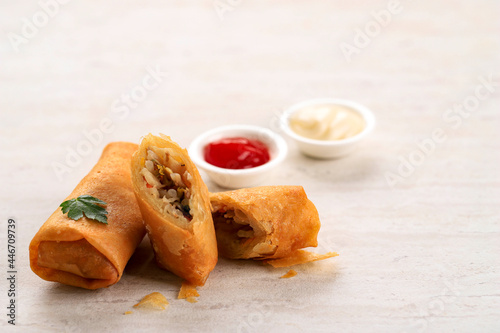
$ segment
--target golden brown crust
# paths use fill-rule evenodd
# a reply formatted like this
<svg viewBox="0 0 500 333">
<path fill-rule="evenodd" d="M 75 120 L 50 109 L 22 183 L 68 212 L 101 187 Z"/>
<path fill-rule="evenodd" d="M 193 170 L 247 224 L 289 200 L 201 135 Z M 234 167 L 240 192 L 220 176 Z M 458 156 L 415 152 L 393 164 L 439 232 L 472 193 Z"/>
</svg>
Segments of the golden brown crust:
<svg viewBox="0 0 500 333">
<path fill-rule="evenodd" d="M 186 150 L 182 148 L 165 135 L 160 137 L 149 134 L 142 141 L 139 149 L 134 155 L 132 161 L 132 179 L 137 199 L 154 250 L 157 263 L 164 268 L 196 285 L 203 285 L 217 262 L 217 247 L 211 212 L 208 190 L 201 177 L 196 167 L 189 157 Z M 190 182 L 191 196 L 190 202 L 192 219 L 188 224 L 181 223 L 173 216 L 162 212 L 159 206 L 159 201 L 148 192 L 141 172 L 147 155 L 147 148 L 151 146 L 161 148 L 169 148 L 172 154 L 181 159 L 192 178 Z"/>
<path fill-rule="evenodd" d="M 89 279 L 111 280 L 117 277 L 118 273 L 115 268 L 107 258 L 94 247 L 84 239 L 70 242 L 64 241 L 41 241 L 38 248 L 38 260 L 37 264 L 42 267 L 68 272 Z"/>
<path fill-rule="evenodd" d="M 133 153 L 137 148 L 136 144 L 125 142 L 115 142 L 107 145 L 104 149 L 100 159 L 91 171 L 82 180 L 66 199 L 72 199 L 84 194 L 93 196 L 107 203 L 106 208 L 108 212 L 108 226 L 85 217 L 75 221 L 71 219 L 58 208 L 43 225 L 34 237 L 30 244 L 30 264 L 33 271 L 43 279 L 80 287 L 88 289 L 95 289 L 109 286 L 119 281 L 125 267 L 133 252 L 144 236 L 145 230 L 140 212 L 134 195 L 130 178 L 130 160 Z M 79 275 L 77 269 L 60 270 L 71 265 L 83 250 L 87 253 L 97 265 L 93 269 L 82 262 L 81 268 L 87 272 Z M 67 253 L 67 259 L 60 254 L 54 254 L 56 249 Z M 43 267 L 38 263 L 41 255 L 41 262 L 53 267 Z M 111 274 L 109 263 L 116 270 L 116 274 Z M 60 269 L 55 268 L 56 261 L 60 263 Z M 39 247 L 42 242 L 46 242 L 41 251 Z"/>
<path fill-rule="evenodd" d="M 304 190 L 301 186 L 264 186 L 210 194 L 214 217 L 219 211 L 232 210 L 240 211 L 247 219 L 255 233 L 255 237 L 240 241 L 229 240 L 230 233 L 218 228 L 223 224 L 215 223 L 217 239 L 221 255 L 232 259 L 266 259 L 286 257 L 295 250 L 306 247 L 317 246 L 317 235 L 320 228 L 319 215 L 314 205 L 307 197 Z"/>
</svg>

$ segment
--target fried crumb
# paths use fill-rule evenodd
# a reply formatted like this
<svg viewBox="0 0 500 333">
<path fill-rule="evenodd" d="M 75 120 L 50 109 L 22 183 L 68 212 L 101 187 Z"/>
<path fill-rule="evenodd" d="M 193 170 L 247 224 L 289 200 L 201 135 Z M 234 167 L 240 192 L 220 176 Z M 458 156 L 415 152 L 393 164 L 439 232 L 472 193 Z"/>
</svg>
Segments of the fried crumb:
<svg viewBox="0 0 500 333">
<path fill-rule="evenodd" d="M 199 301 L 195 298 L 197 297 L 195 297 L 189 296 L 191 297 L 187 297 L 186 300 L 187 301 L 191 303 L 196 303 Z"/>
<path fill-rule="evenodd" d="M 124 311 L 124 315 L 132 314 L 134 312 L 130 311 L 126 311 L 125 313 Z"/>
<path fill-rule="evenodd" d="M 166 306 L 170 303 L 167 300 L 161 293 L 157 292 L 154 292 L 150 294 L 145 296 L 144 296 L 142 300 L 138 303 L 134 305 L 134 308 L 138 308 L 154 310 L 165 310 Z"/>
<path fill-rule="evenodd" d="M 297 275 L 297 272 L 295 270 L 291 269 L 287 272 L 287 273 L 280 277 L 281 278 L 289 278 L 293 277 Z"/>
<path fill-rule="evenodd" d="M 184 281 L 182 284 L 181 288 L 178 295 L 178 299 L 187 299 L 185 300 L 191 303 L 196 303 L 197 301 L 196 297 L 199 297 L 199 294 L 196 289 L 196 286 Z"/>
</svg>

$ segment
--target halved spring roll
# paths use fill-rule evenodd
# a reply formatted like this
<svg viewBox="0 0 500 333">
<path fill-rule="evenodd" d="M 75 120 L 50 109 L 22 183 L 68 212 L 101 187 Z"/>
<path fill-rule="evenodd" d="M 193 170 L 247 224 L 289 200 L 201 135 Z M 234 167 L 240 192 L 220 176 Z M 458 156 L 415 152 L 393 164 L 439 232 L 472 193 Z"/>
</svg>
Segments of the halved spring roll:
<svg viewBox="0 0 500 333">
<path fill-rule="evenodd" d="M 105 207 L 108 213 L 107 217 L 108 221 L 107 225 L 85 217 L 75 220 L 71 219 L 58 208 L 43 225 L 31 241 L 29 249 L 31 269 L 43 279 L 89 289 L 95 289 L 109 286 L 119 281 L 128 261 L 145 234 L 145 230 L 139 208 L 134 195 L 130 174 L 130 162 L 133 152 L 138 148 L 136 144 L 124 142 L 109 143 L 104 149 L 101 158 L 87 176 L 83 178 L 67 199 L 73 199 L 83 195 L 90 195 L 107 203 Z"/>
<path fill-rule="evenodd" d="M 291 255 L 295 250 L 312 246 L 317 246 L 317 235 L 320 228 L 320 222 L 317 210 L 314 205 L 307 197 L 304 190 L 301 186 L 264 186 L 210 194 L 213 217 L 219 252 L 222 256 L 233 259 L 270 259 L 281 258 Z"/>
<path fill-rule="evenodd" d="M 203 285 L 216 263 L 218 255 L 208 190 L 202 179 L 196 167 L 189 157 L 187 151 L 171 140 L 169 136 L 161 135 L 160 137 L 149 134 L 142 141 L 139 149 L 134 155 L 132 161 L 132 178 L 137 199 L 155 254 L 156 260 L 160 267 L 166 269 L 196 285 Z"/>
</svg>

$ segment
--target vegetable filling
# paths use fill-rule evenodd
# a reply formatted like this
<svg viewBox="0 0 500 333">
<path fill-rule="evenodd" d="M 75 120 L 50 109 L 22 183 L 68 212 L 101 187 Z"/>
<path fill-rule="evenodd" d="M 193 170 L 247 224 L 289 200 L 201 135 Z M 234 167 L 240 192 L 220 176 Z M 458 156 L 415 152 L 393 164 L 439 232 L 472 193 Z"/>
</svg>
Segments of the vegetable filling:
<svg viewBox="0 0 500 333">
<path fill-rule="evenodd" d="M 241 221 L 241 219 L 235 217 L 236 213 L 232 210 L 227 210 L 221 209 L 213 214 L 214 225 L 217 233 L 223 234 L 227 237 L 230 237 L 232 240 L 240 243 L 240 245 L 245 245 L 249 243 L 255 239 L 255 234 L 254 230 L 248 223 Z"/>
<path fill-rule="evenodd" d="M 163 201 L 165 212 L 187 222 L 192 220 L 190 200 L 192 194 L 189 187 L 191 176 L 187 170 L 185 164 L 179 158 L 169 155 L 168 149 L 158 149 L 165 152 L 165 162 L 163 163 L 159 156 L 151 149 L 147 149 L 147 157 L 144 163 L 144 167 L 141 171 L 146 187 L 151 194 Z"/>
<path fill-rule="evenodd" d="M 277 251 L 277 247 L 267 236 L 273 234 L 273 227 L 265 223 L 258 223 L 239 209 L 235 209 L 222 205 L 214 205 L 212 214 L 219 250 L 225 256 L 236 259 L 265 258 L 273 255 Z"/>
</svg>

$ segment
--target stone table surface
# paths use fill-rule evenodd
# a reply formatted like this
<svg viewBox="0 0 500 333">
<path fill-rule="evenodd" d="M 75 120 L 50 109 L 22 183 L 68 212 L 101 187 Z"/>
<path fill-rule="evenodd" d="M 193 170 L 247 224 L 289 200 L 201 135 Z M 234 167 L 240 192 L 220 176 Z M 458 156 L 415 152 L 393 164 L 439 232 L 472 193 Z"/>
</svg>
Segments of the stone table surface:
<svg viewBox="0 0 500 333">
<path fill-rule="evenodd" d="M 500 6 L 499 1 L 360 1 L 265 1 L 259 0 L 175 1 L 5 1 L 0 1 L 0 147 L 1 165 L 0 295 L 1 332 L 106 332 L 129 331 L 207 332 L 500 332 L 500 174 L 499 170 Z M 377 117 L 377 129 L 353 154 L 337 160 L 314 160 L 301 155 L 291 140 L 288 158 L 267 184 L 302 185 L 320 213 L 322 224 L 317 252 L 338 251 L 340 257 L 297 267 L 298 275 L 288 280 L 278 279 L 287 269 L 275 269 L 255 263 L 220 259 L 195 305 L 176 298 L 181 279 L 156 267 L 148 241 L 144 241 L 130 261 L 122 280 L 112 287 L 90 291 L 43 281 L 28 268 L 28 244 L 38 229 L 95 163 L 106 143 L 119 140 L 137 142 L 147 132 L 168 134 L 185 147 L 202 131 L 226 124 L 253 124 L 279 131 L 277 119 L 284 109 L 297 102 L 315 97 L 337 97 L 355 100 L 371 108 Z M 10 217 L 16 224 L 16 327 L 7 323 L 8 289 L 7 224 Z M 143 296 L 154 291 L 162 292 L 171 303 L 166 312 L 125 314 Z M 210 191 L 221 190 L 203 174 Z"/>
</svg>

